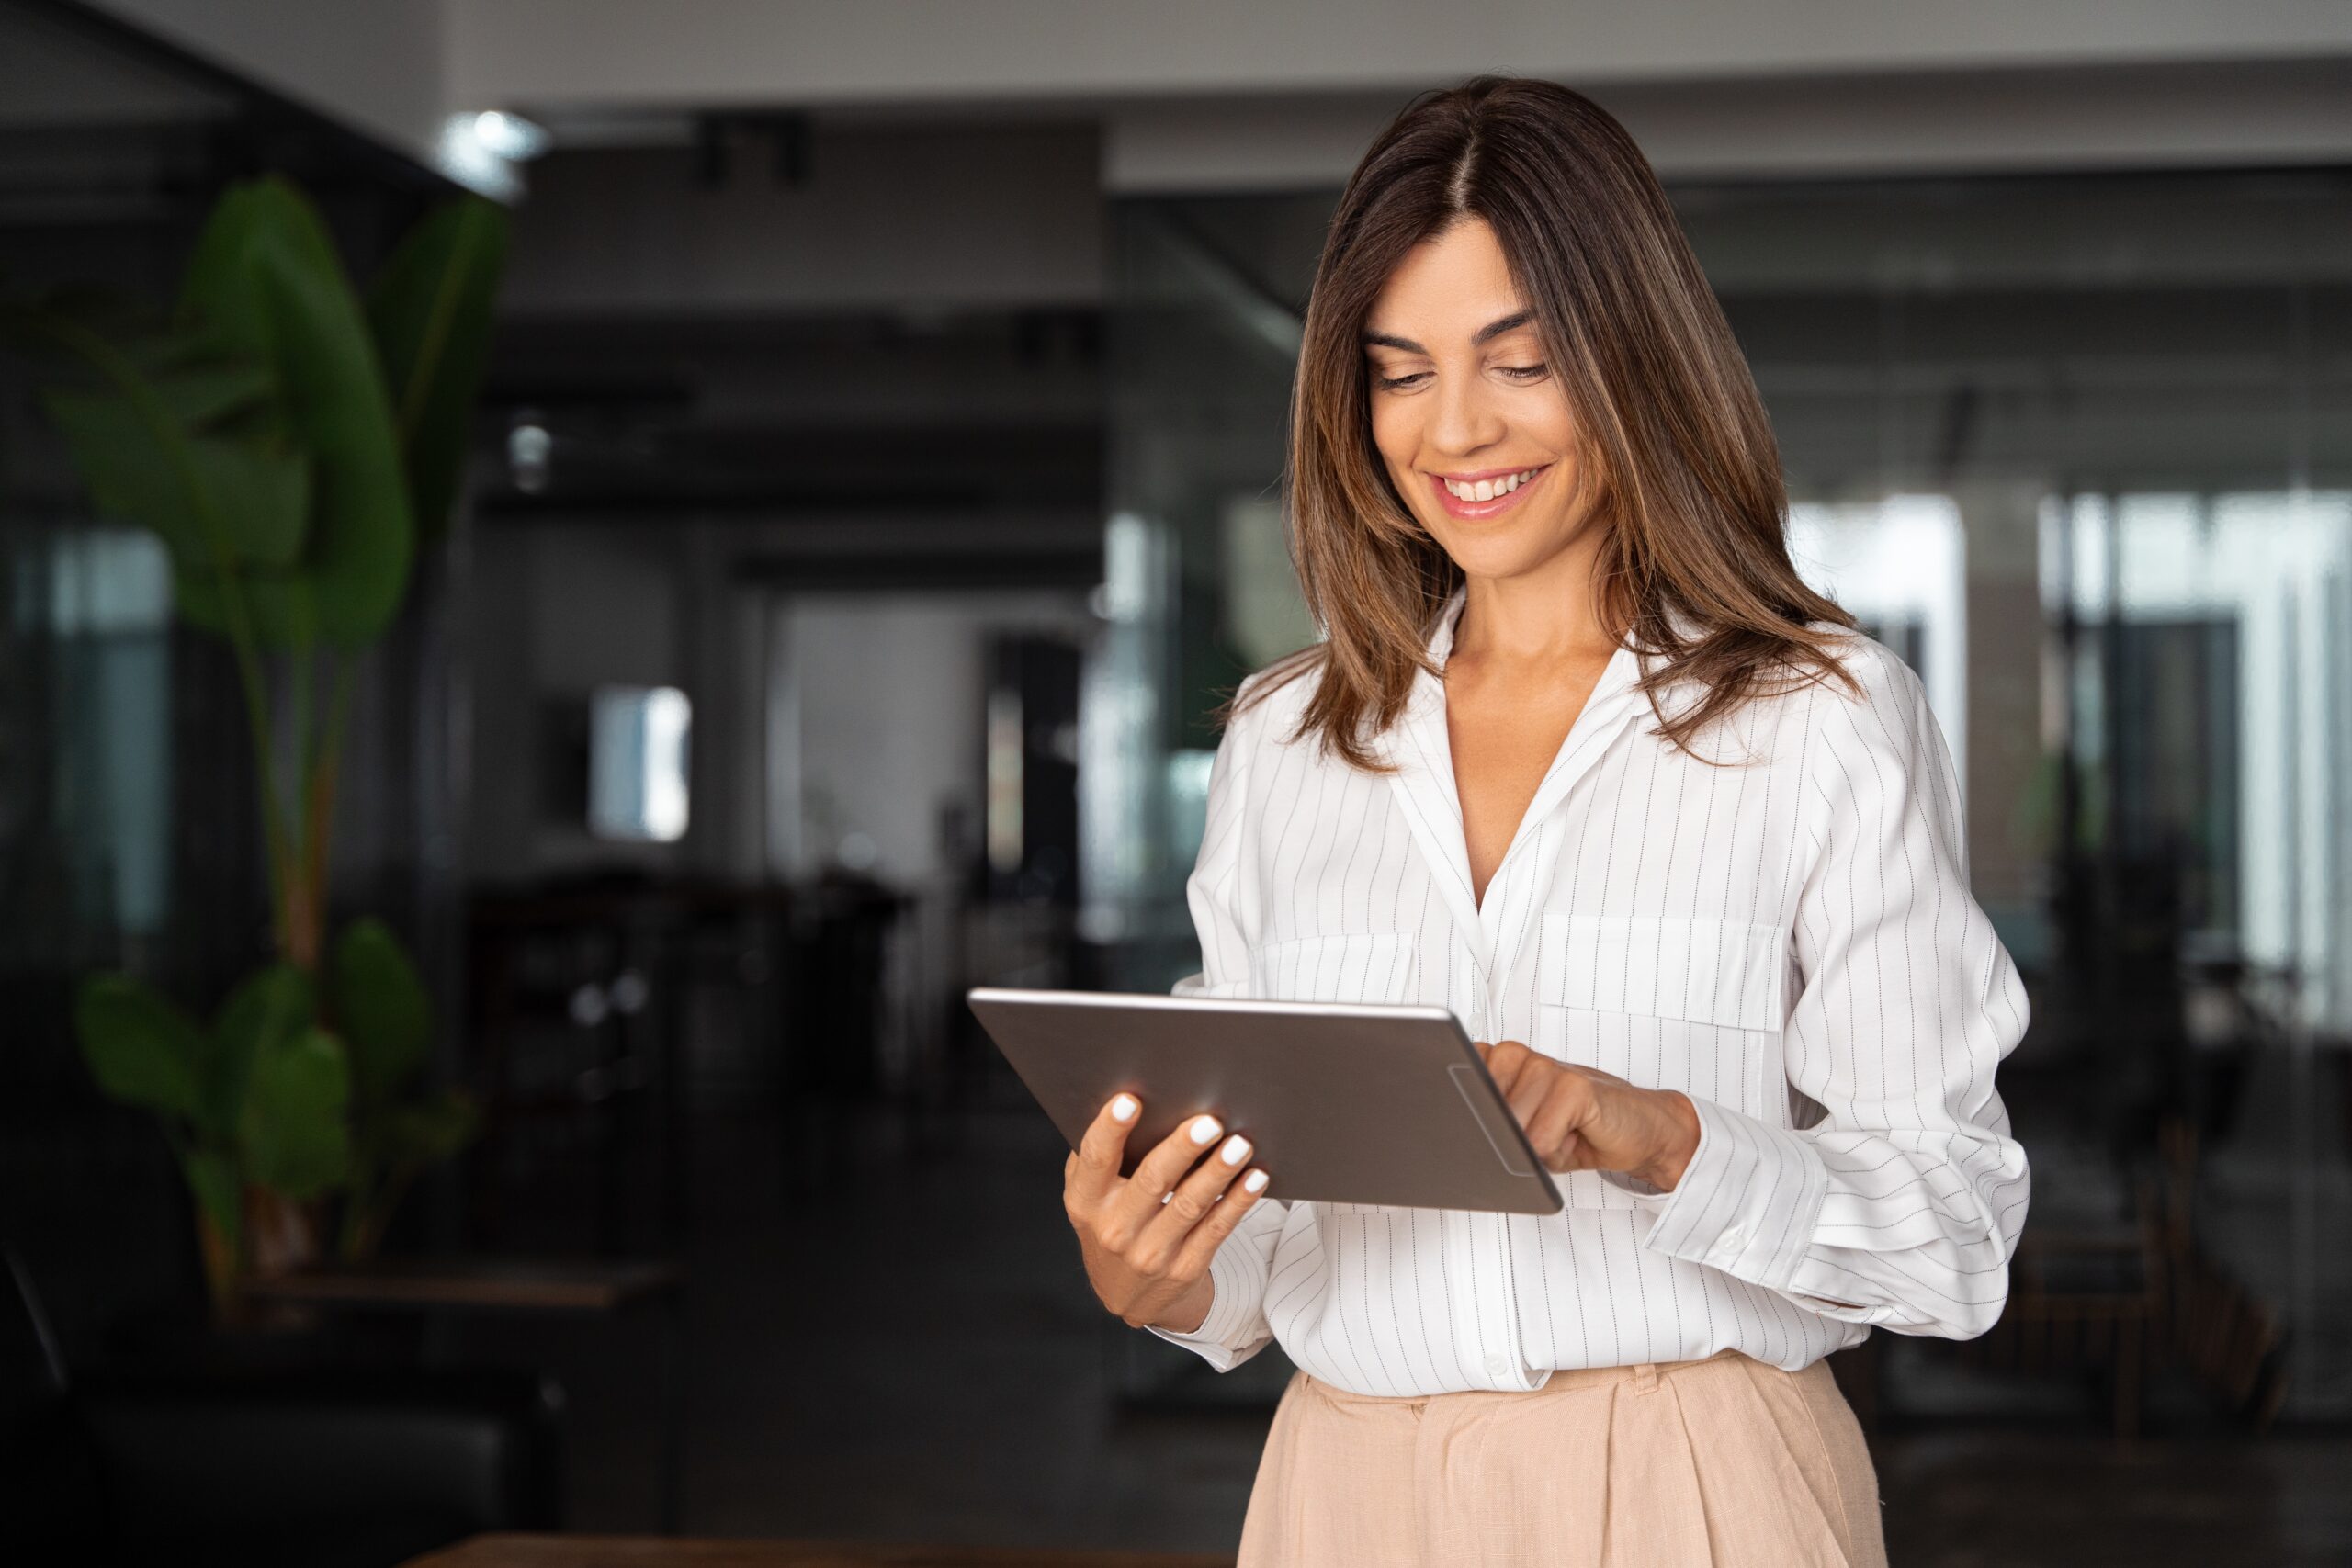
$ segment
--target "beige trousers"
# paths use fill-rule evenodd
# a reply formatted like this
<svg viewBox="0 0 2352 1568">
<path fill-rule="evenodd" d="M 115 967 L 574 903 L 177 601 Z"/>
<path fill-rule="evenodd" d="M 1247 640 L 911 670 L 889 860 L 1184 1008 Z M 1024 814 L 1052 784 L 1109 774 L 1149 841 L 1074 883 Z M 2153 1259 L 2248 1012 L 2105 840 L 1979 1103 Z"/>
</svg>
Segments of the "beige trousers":
<svg viewBox="0 0 2352 1568">
<path fill-rule="evenodd" d="M 1556 1371 L 1534 1393 L 1465 1392 L 1415 1398 L 1353 1394 L 1297 1371 L 1287 1386 L 1274 1416 L 1246 1515 L 1238 1568 L 1456 1568 L 1539 1564 L 1605 1568 L 1886 1568 L 1875 1472 L 1857 1420 L 1823 1360 L 1792 1374 L 1729 1348 L 1700 1360 Z"/>
</svg>

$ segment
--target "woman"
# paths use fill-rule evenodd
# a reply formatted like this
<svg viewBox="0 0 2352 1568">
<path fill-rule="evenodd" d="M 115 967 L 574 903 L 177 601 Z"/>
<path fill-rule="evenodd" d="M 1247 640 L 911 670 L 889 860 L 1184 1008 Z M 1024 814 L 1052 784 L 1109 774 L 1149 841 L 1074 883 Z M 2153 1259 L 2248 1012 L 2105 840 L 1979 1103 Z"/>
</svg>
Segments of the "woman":
<svg viewBox="0 0 2352 1568">
<path fill-rule="evenodd" d="M 1463 1018 L 1567 1201 L 1553 1217 L 1282 1201 L 1278 1169 L 1204 1113 L 1119 1176 L 1134 1097 L 1107 1104 L 1066 1170 L 1066 1201 L 1092 1284 L 1110 1309 L 1227 1369 L 1277 1339 L 1297 1368 L 1276 1413 L 1243 1528 L 1241 1564 L 1878 1564 L 1885 1562 L 1872 1461 L 1823 1358 L 1871 1331 L 1973 1337 L 1998 1318 L 2030 1181 L 1993 1077 L 2027 1026 L 2024 987 L 1968 886 L 1956 772 L 1916 674 L 1792 570 L 1775 443 L 1742 356 L 1644 157 L 1612 118 L 1562 86 L 1489 75 L 1415 102 L 1372 146 L 1340 199 L 1315 281 L 1297 376 L 1286 496 L 1300 583 L 1327 639 L 1242 682 L 1212 771 L 1206 834 L 1188 887 L 1204 965 L 1180 993 L 1442 1004 Z"/>
</svg>

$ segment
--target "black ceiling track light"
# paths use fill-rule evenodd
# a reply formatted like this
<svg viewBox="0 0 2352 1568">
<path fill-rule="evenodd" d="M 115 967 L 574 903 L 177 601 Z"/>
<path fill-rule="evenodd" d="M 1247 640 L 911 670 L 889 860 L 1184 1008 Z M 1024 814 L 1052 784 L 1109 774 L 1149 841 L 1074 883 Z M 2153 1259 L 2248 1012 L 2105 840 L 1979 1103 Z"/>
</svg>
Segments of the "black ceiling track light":
<svg viewBox="0 0 2352 1568">
<path fill-rule="evenodd" d="M 745 141 L 762 140 L 768 141 L 770 177 L 779 185 L 796 187 L 806 186 L 810 178 L 811 117 L 804 110 L 758 113 L 721 112 L 698 115 L 694 121 L 695 183 L 703 189 L 720 189 L 732 179 L 738 147 Z"/>
</svg>

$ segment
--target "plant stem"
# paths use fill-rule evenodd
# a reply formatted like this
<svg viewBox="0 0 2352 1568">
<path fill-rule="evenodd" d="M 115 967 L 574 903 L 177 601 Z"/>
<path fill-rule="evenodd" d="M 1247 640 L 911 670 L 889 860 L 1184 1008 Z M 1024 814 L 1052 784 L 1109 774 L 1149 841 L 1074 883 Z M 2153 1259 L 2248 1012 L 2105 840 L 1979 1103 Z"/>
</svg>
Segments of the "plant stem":
<svg viewBox="0 0 2352 1568">
<path fill-rule="evenodd" d="M 289 746 L 297 780 L 307 774 L 307 760 L 311 744 L 311 694 L 315 659 L 311 608 L 307 593 L 293 595 L 292 617 L 294 622 L 293 646 L 288 655 L 291 717 Z M 301 790 L 295 791 L 292 828 L 297 844 L 306 838 L 306 807 Z"/>
<path fill-rule="evenodd" d="M 315 969 L 322 949 L 323 915 L 315 894 L 318 881 L 311 869 L 316 848 L 311 784 L 312 738 L 311 694 L 316 659 L 312 605 L 306 594 L 296 594 L 289 606 L 292 626 L 291 648 L 288 656 L 291 716 L 290 754 L 294 785 L 291 794 L 291 831 L 295 855 L 288 869 L 288 932 L 282 949 L 284 956 L 304 969 Z"/>
<path fill-rule="evenodd" d="M 357 664 L 357 654 L 331 647 L 327 656 L 334 678 L 326 719 L 317 735 L 315 747 L 308 761 L 305 868 L 308 874 L 307 896 L 318 929 L 314 953 L 323 951 L 329 871 L 332 853 L 332 822 L 338 779 L 340 749 Z"/>
<path fill-rule="evenodd" d="M 189 1183 L 190 1204 L 198 1232 L 199 1253 L 216 1323 L 226 1323 L 233 1314 L 238 1301 L 238 1283 L 243 1272 L 243 1240 L 242 1224 L 223 1230 L 190 1179 L 191 1144 L 166 1116 L 157 1119 L 165 1141 L 173 1153 L 175 1165 Z"/>
<path fill-rule="evenodd" d="M 467 260 L 481 244 L 481 227 L 469 213 L 460 220 L 464 240 L 445 268 L 411 367 L 409 380 L 400 392 L 398 412 L 399 432 L 404 457 L 409 455 L 436 378 L 436 371 L 455 326 L 467 269 Z M 414 519 L 420 530 L 426 525 L 424 518 Z"/>
</svg>

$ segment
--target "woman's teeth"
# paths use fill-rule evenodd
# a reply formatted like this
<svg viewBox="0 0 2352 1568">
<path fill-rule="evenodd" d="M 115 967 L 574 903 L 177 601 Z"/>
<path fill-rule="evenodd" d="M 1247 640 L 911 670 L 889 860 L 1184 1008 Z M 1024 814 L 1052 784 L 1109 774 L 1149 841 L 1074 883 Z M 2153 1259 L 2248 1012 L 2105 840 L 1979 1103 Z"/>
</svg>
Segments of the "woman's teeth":
<svg viewBox="0 0 2352 1568">
<path fill-rule="evenodd" d="M 1447 478 L 1442 481 L 1448 492 L 1462 501 L 1485 502 L 1508 494 L 1534 476 L 1541 466 L 1493 479 L 1481 479 L 1466 485 Z"/>
</svg>

